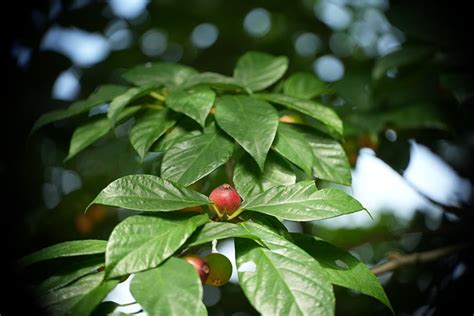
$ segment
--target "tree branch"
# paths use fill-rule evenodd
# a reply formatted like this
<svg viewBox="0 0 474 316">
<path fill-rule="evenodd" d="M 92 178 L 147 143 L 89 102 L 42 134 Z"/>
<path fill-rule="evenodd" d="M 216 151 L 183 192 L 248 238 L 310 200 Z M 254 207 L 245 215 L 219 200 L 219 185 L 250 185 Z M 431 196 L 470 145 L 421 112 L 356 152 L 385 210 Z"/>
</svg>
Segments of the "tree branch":
<svg viewBox="0 0 474 316">
<path fill-rule="evenodd" d="M 406 265 L 409 265 L 434 261 L 440 258 L 448 255 L 458 251 L 467 247 L 469 245 L 463 244 L 440 248 L 428 251 L 415 253 L 404 255 L 397 252 L 392 252 L 388 253 L 389 261 L 373 268 L 370 270 L 376 275 L 380 275 L 386 272 L 392 271 Z"/>
</svg>

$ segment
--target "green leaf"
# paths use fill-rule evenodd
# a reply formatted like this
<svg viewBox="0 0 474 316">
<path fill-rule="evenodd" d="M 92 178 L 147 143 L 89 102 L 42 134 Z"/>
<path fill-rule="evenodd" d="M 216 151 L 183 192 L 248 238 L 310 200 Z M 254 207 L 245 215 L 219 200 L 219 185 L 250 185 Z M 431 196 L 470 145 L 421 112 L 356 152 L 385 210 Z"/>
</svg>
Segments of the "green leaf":
<svg viewBox="0 0 474 316">
<path fill-rule="evenodd" d="M 123 86 L 113 85 L 105 85 L 97 88 L 87 99 L 74 102 L 71 106 L 66 109 L 57 110 L 46 113 L 41 116 L 35 123 L 31 131 L 31 134 L 38 130 L 40 128 L 50 123 L 68 118 L 88 111 L 92 108 L 103 103 L 107 102 L 111 100 L 117 96 L 123 94 L 128 88 Z"/>
<path fill-rule="evenodd" d="M 137 215 L 129 217 L 117 225 L 114 229 L 110 237 L 107 245 L 106 258 L 106 277 L 112 278 L 157 267 L 162 262 L 172 255 L 175 251 L 179 249 L 193 232 L 200 226 L 206 223 L 209 219 L 206 214 L 191 216 L 177 212 L 172 214 L 148 215 Z"/>
<path fill-rule="evenodd" d="M 375 298 L 384 304 L 393 311 L 392 307 L 385 293 L 383 288 L 375 275 L 370 271 L 366 265 L 350 254 L 350 253 L 316 237 L 300 234 L 291 234 L 296 244 L 317 260 L 326 271 L 330 282 L 337 285 L 352 289 Z"/>
<path fill-rule="evenodd" d="M 324 93 L 329 91 L 326 84 L 316 78 L 313 74 L 300 72 L 292 75 L 285 81 L 283 88 L 284 94 L 291 96 L 309 100 Z"/>
<path fill-rule="evenodd" d="M 198 73 L 196 70 L 190 67 L 178 64 L 158 62 L 156 63 L 149 63 L 137 66 L 124 73 L 123 76 L 127 81 L 139 86 L 152 84 L 156 86 L 161 85 L 166 85 L 172 87 L 181 85 L 186 79 Z"/>
<path fill-rule="evenodd" d="M 372 77 L 374 80 L 378 80 L 382 78 L 386 73 L 389 69 L 394 69 L 416 63 L 425 60 L 433 54 L 434 52 L 433 48 L 425 46 L 413 46 L 411 47 L 406 47 L 400 50 L 395 51 L 384 56 L 377 60 L 373 69 L 372 73 Z"/>
<path fill-rule="evenodd" d="M 142 160 L 143 160 L 146 154 L 154 142 L 176 123 L 174 116 L 166 109 L 157 111 L 151 109 L 144 113 L 143 113 L 138 117 L 136 122 L 130 130 L 130 141 Z"/>
<path fill-rule="evenodd" d="M 170 132 L 165 134 L 165 135 L 159 142 L 152 146 L 151 151 L 166 151 L 170 149 L 174 144 L 185 139 L 194 137 L 203 134 L 198 130 L 188 130 L 177 124 Z"/>
<path fill-rule="evenodd" d="M 271 102 L 282 105 L 290 109 L 293 109 L 305 114 L 323 123 L 325 126 L 339 135 L 343 135 L 343 125 L 341 120 L 338 116 L 335 111 L 326 106 L 321 105 L 317 102 L 294 97 L 280 94 L 262 94 L 264 93 L 255 95 L 258 97 Z"/>
<path fill-rule="evenodd" d="M 252 242 L 242 239 L 236 239 L 236 259 L 240 284 L 251 304 L 263 315 L 333 315 L 335 302 L 332 286 L 324 270 L 312 257 L 295 245 L 266 227 L 252 222 L 242 223 L 250 232 L 259 236 L 269 249 L 261 247 Z"/>
<path fill-rule="evenodd" d="M 91 273 L 97 272 L 97 269 L 104 266 L 104 255 L 101 256 L 87 256 L 76 258 L 75 257 L 73 262 L 65 264 L 58 269 L 60 270 L 54 270 L 54 274 L 43 281 L 38 286 L 35 290 L 36 293 L 41 294 L 63 287 L 84 276 Z M 105 253 L 105 246 L 104 251 Z"/>
<path fill-rule="evenodd" d="M 302 133 L 296 128 L 289 124 L 279 123 L 278 129 L 273 148 L 276 152 L 302 169 L 307 175 L 311 176 L 312 172 L 313 158 L 312 149 L 304 134 Z"/>
<path fill-rule="evenodd" d="M 113 129 L 113 125 L 107 118 L 103 117 L 98 117 L 91 120 L 83 125 L 79 126 L 74 132 L 71 139 L 69 151 L 68 155 L 65 159 L 65 161 L 69 160 L 83 150 L 95 142 L 99 139 L 106 135 Z M 117 121 L 120 121 L 127 117 L 132 115 L 139 111 L 142 108 L 138 106 L 133 106 L 135 107 L 130 107 L 121 112 L 119 116 Z"/>
<path fill-rule="evenodd" d="M 290 186 L 274 187 L 260 194 L 248 199 L 243 203 L 242 208 L 251 210 L 275 216 L 283 219 L 301 221 L 306 221 L 324 219 L 363 210 L 364 208 L 359 202 L 342 191 L 335 189 L 323 189 L 318 191 L 313 181 L 302 181 Z"/>
<path fill-rule="evenodd" d="M 246 198 L 262 192 L 272 187 L 282 185 L 293 185 L 296 181 L 296 175 L 291 169 L 288 163 L 273 153 L 269 153 L 265 164 L 265 168 L 262 174 L 255 162 L 249 155 L 245 155 L 239 160 L 235 166 L 233 176 L 233 181 L 236 189 L 241 197 L 245 200 Z"/>
<path fill-rule="evenodd" d="M 211 222 L 206 224 L 200 229 L 189 239 L 187 243 L 188 247 L 192 247 L 200 245 L 217 240 L 237 237 L 242 238 L 246 238 L 251 239 L 261 244 L 259 238 L 249 232 L 241 226 L 237 224 L 228 223 L 224 222 Z"/>
<path fill-rule="evenodd" d="M 83 296 L 81 298 L 67 314 L 67 315 L 80 316 L 87 315 L 91 315 L 96 308 L 113 288 L 119 283 L 119 280 L 105 280 L 99 285 L 93 289 Z"/>
<path fill-rule="evenodd" d="M 192 316 L 197 315 L 201 308 L 201 301 L 203 292 L 200 279 L 193 266 L 182 259 L 171 257 L 159 267 L 142 272 L 136 274 L 131 283 L 130 288 L 132 295 L 149 315 L 170 315 L 183 316 L 187 315 Z"/>
<path fill-rule="evenodd" d="M 317 178 L 334 182 L 349 186 L 351 185 L 351 168 L 348 159 L 342 146 L 336 140 L 326 137 L 320 136 L 314 133 L 305 132 L 305 136 L 311 147 L 314 158 L 313 160 L 312 171 L 313 176 Z"/>
<path fill-rule="evenodd" d="M 288 64 L 288 59 L 284 56 L 275 57 L 266 53 L 254 52 L 248 52 L 240 57 L 234 70 L 234 77 L 238 79 L 246 85 L 251 91 L 260 91 L 270 86 L 281 78 L 287 70 Z"/>
<path fill-rule="evenodd" d="M 38 302 L 41 308 L 47 309 L 45 315 L 67 315 L 82 298 L 96 288 L 101 285 L 104 277 L 104 273 L 95 273 L 83 277 L 69 285 L 55 291 L 52 291 L 38 297 Z"/>
<path fill-rule="evenodd" d="M 158 212 L 171 211 L 189 207 L 204 205 L 211 203 L 207 197 L 197 192 L 193 191 L 174 183 L 152 175 L 130 175 L 118 179 L 114 181 L 101 191 L 95 199 L 91 203 L 101 204 L 141 211 L 147 211 Z"/>
<path fill-rule="evenodd" d="M 205 129 L 205 134 L 185 139 L 176 143 L 165 153 L 161 168 L 161 176 L 166 179 L 176 182 L 184 186 L 188 186 L 209 174 L 218 167 L 227 162 L 232 155 L 234 147 L 233 143 L 214 126 Z"/>
<path fill-rule="evenodd" d="M 217 100 L 215 117 L 218 124 L 224 131 L 235 139 L 255 160 L 259 166 L 260 170 L 264 170 L 265 159 L 272 143 L 275 137 L 278 125 L 278 113 L 271 105 L 264 101 L 246 96 L 224 96 Z"/>
<path fill-rule="evenodd" d="M 178 90 L 171 93 L 166 99 L 166 105 L 173 110 L 185 114 L 197 122 L 203 127 L 205 126 L 205 121 L 215 101 L 215 93 L 213 90 L 206 88 L 196 88 L 196 89 L 185 91 Z"/>
<path fill-rule="evenodd" d="M 128 104 L 137 99 L 147 94 L 152 91 L 157 87 L 153 86 L 143 86 L 141 87 L 136 87 L 128 89 L 126 92 L 114 98 L 110 104 L 107 115 L 107 118 L 113 123 L 117 123 L 120 119 L 120 115 L 122 111 Z"/>
<path fill-rule="evenodd" d="M 107 241 L 101 240 L 76 240 L 74 241 L 68 241 L 53 245 L 33 253 L 24 257 L 19 261 L 19 265 L 24 267 L 35 263 L 47 260 L 58 258 L 67 257 L 88 255 L 104 253 L 106 247 Z"/>
<path fill-rule="evenodd" d="M 226 76 L 216 73 L 208 72 L 200 73 L 190 77 L 183 83 L 182 88 L 185 89 L 192 87 L 199 86 L 203 86 L 222 90 L 227 91 L 239 92 L 246 91 L 246 87 L 240 81 L 235 78 Z"/>
</svg>

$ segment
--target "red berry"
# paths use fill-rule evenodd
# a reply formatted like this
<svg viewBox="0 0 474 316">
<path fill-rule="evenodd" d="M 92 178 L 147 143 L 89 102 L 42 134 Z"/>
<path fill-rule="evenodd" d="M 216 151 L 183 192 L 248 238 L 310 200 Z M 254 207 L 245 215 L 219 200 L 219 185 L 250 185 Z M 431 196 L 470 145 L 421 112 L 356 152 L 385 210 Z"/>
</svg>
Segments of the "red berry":
<svg viewBox="0 0 474 316">
<path fill-rule="evenodd" d="M 188 262 L 188 263 L 192 264 L 198 274 L 200 278 L 202 283 L 205 283 L 209 275 L 210 271 L 209 265 L 207 263 L 202 257 L 195 255 L 188 255 L 182 258 Z"/>
<path fill-rule="evenodd" d="M 218 211 L 224 214 L 230 215 L 240 208 L 241 202 L 241 198 L 237 191 L 228 184 L 223 184 L 212 191 L 209 197 L 216 207 Z"/>
</svg>

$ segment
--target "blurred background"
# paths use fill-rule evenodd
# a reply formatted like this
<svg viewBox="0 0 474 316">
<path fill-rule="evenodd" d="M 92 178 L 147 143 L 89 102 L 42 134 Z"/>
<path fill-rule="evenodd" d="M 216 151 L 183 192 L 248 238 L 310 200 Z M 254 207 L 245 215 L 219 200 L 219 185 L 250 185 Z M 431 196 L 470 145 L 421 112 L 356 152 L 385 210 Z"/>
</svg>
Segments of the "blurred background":
<svg viewBox="0 0 474 316">
<path fill-rule="evenodd" d="M 371 267 L 388 261 L 388 253 L 408 254 L 472 243 L 473 208 L 472 197 L 474 136 L 473 119 L 474 84 L 469 10 L 461 4 L 441 1 L 335 0 L 256 1 L 192 0 L 188 1 L 156 0 L 64 1 L 12 2 L 4 12 L 12 21 L 5 24 L 2 45 L 6 52 L 7 96 L 2 126 L 6 147 L 0 162 L 0 171 L 6 185 L 2 223 L 7 234 L 5 256 L 14 259 L 55 242 L 80 238 L 108 238 L 112 228 L 125 214 L 108 211 L 106 207 L 95 206 L 85 216 L 82 211 L 101 189 L 115 178 L 132 173 L 153 173 L 156 167 L 152 159 L 141 165 L 126 137 L 130 122 L 117 127 L 114 133 L 64 164 L 75 120 L 62 121 L 44 128 L 30 138 L 29 132 L 35 120 L 45 111 L 67 107 L 72 101 L 87 97 L 98 85 L 105 83 L 124 83 L 119 74 L 136 64 L 157 61 L 177 62 L 193 66 L 200 71 L 211 71 L 230 75 L 237 58 L 249 49 L 290 57 L 289 74 L 298 71 L 310 72 L 331 86 L 335 94 L 324 97 L 322 101 L 336 110 L 344 121 L 346 141 L 343 145 L 353 168 L 353 187 L 340 187 L 352 194 L 367 207 L 374 219 L 361 212 L 348 216 L 304 224 L 286 223 L 290 230 L 315 234 L 349 251 Z M 397 315 L 472 315 L 473 307 L 471 286 L 473 279 L 472 248 L 466 248 L 428 262 L 403 267 L 379 275 Z M 256 315 L 237 285 L 233 283 L 218 289 L 206 288 L 205 301 L 210 315 Z M 390 312 L 373 299 L 336 286 L 336 311 L 338 315 L 386 315 Z M 3 295 L 1 308 L 20 315 L 30 299 L 23 291 L 21 277 L 6 273 L 12 277 L 7 283 L 10 295 L 24 297 L 26 304 L 13 304 Z M 223 252 L 233 250 L 222 243 Z"/>
</svg>

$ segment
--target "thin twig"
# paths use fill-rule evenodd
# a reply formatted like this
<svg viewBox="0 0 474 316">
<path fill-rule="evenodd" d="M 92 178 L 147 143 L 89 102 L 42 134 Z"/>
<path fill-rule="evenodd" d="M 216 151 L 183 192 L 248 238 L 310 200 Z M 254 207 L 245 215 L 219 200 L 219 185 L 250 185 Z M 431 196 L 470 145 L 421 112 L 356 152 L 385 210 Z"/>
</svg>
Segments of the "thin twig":
<svg viewBox="0 0 474 316">
<path fill-rule="evenodd" d="M 376 275 L 380 275 L 386 272 L 392 271 L 406 265 L 409 265 L 434 261 L 440 258 L 448 255 L 467 247 L 468 246 L 464 244 L 440 248 L 428 251 L 415 253 L 404 255 L 397 252 L 392 252 L 388 254 L 389 261 L 373 268 L 370 270 Z"/>
</svg>

